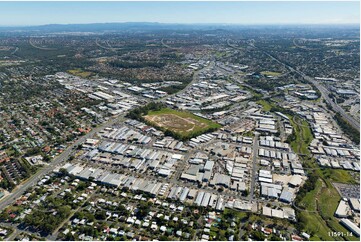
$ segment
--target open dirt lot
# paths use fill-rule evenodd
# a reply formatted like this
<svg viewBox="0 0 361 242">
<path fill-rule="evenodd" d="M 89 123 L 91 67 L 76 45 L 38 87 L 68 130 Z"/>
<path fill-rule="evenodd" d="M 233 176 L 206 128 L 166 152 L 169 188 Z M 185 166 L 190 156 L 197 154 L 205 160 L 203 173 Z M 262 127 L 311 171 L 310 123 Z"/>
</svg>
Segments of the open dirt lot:
<svg viewBox="0 0 361 242">
<path fill-rule="evenodd" d="M 206 124 L 189 117 L 187 118 L 181 117 L 177 115 L 173 114 L 160 114 L 158 115 L 149 115 L 145 116 L 146 119 L 151 122 L 161 127 L 177 132 L 184 133 L 188 133 L 193 131 L 197 128 L 205 128 L 209 125 Z"/>
</svg>

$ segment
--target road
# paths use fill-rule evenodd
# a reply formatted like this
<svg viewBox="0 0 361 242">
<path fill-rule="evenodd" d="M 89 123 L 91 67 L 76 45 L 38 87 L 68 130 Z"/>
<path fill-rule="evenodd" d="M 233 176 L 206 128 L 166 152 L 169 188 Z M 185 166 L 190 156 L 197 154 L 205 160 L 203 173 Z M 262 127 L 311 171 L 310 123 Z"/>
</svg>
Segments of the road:
<svg viewBox="0 0 361 242">
<path fill-rule="evenodd" d="M 38 237 L 39 236 L 31 232 L 24 229 L 20 229 L 18 226 L 18 224 L 14 224 L 10 223 L 1 222 L 0 225 L 1 226 L 5 228 L 12 229 L 13 229 L 13 232 L 6 237 L 5 237 L 4 241 L 15 241 L 15 238 L 19 235 L 23 233 L 23 234 L 30 235 L 36 237 Z"/>
<path fill-rule="evenodd" d="M 3 225 L 1 226 L 8 227 L 13 227 L 11 228 L 15 230 L 12 232 L 14 233 L 10 234 L 11 235 L 4 240 L 6 241 L 15 241 L 15 239 L 22 231 L 17 229 L 16 227 L 8 226 L 10 225 L 4 223 L 0 225 Z"/>
<path fill-rule="evenodd" d="M 55 167 L 64 161 L 68 159 L 73 152 L 76 147 L 81 144 L 87 139 L 91 137 L 98 132 L 104 128 L 113 124 L 123 118 L 124 118 L 124 115 L 115 118 L 111 118 L 106 122 L 99 126 L 95 128 L 88 133 L 77 140 L 69 146 L 47 166 L 41 169 L 27 180 L 22 183 L 11 193 L 6 197 L 3 198 L 0 202 L 0 211 L 6 207 L 11 204 L 26 191 L 29 187 L 36 185 L 39 180 L 45 175 L 53 171 Z"/>
<path fill-rule="evenodd" d="M 53 50 L 58 50 L 55 48 L 51 48 L 39 47 L 34 44 L 31 38 L 29 40 L 29 44 L 33 47 L 37 49 L 44 50 L 48 50 L 46 51 Z"/>
<path fill-rule="evenodd" d="M 99 40 L 97 37 L 96 41 L 95 41 L 97 46 L 104 49 L 114 51 L 120 50 L 123 48 L 115 48 L 110 45 L 108 41 L 105 43 L 110 47 L 107 47 L 102 45 L 98 42 Z"/>
<path fill-rule="evenodd" d="M 15 53 L 19 50 L 19 46 L 18 48 L 17 46 L 13 52 L 11 52 L 11 55 L 15 55 Z"/>
<path fill-rule="evenodd" d="M 239 50 L 244 50 L 244 49 L 240 47 L 230 43 L 231 39 L 227 39 L 227 45 L 232 48 Z"/>
<path fill-rule="evenodd" d="M 254 194 L 256 178 L 257 166 L 258 148 L 258 139 L 259 133 L 257 132 L 255 132 L 255 136 L 253 142 L 253 152 L 252 165 L 253 163 L 252 170 L 251 186 L 250 190 L 249 201 L 253 201 L 254 199 Z"/>
<path fill-rule="evenodd" d="M 57 157 L 47 166 L 38 171 L 38 172 L 22 183 L 11 193 L 7 196 L 0 200 L 0 211 L 6 207 L 11 204 L 26 191 L 29 187 L 33 186 L 45 175 L 52 171 L 58 165 L 69 158 L 71 154 L 77 146 L 83 143 L 86 139 L 91 138 L 94 134 L 98 132 L 104 128 L 111 125 L 124 118 L 124 114 L 115 118 L 111 118 L 106 122 L 95 128 L 91 131 L 77 140 L 73 144 L 69 146 Z M 205 68 L 209 67 L 210 68 L 215 64 L 212 61 L 209 65 L 199 70 L 194 73 L 193 78 L 186 88 L 175 94 L 166 96 L 165 98 L 171 97 L 171 96 L 182 93 L 186 90 L 194 83 L 198 80 L 198 73 Z"/>
<path fill-rule="evenodd" d="M 323 97 L 329 105 L 331 105 L 334 111 L 340 113 L 341 116 L 353 127 L 359 131 L 360 131 L 360 123 L 349 114 L 345 112 L 345 110 L 332 100 L 329 96 L 330 92 L 324 86 L 312 79 L 308 81 L 312 82 L 312 83 L 318 88 L 321 93 Z"/>
<path fill-rule="evenodd" d="M 332 107 L 334 111 L 340 113 L 341 116 L 353 127 L 359 131 L 360 131 L 360 123 L 356 120 L 349 114 L 345 112 L 345 110 L 336 103 L 331 100 L 328 95 L 330 92 L 323 86 L 312 78 L 308 76 L 304 73 L 301 71 L 295 69 L 291 66 L 281 61 L 272 55 L 265 51 L 259 48 L 254 45 L 251 45 L 256 48 L 257 48 L 272 59 L 291 71 L 296 73 L 300 75 L 306 80 L 311 83 L 320 91 L 322 96 L 328 104 Z"/>
<path fill-rule="evenodd" d="M 164 39 L 162 39 L 161 42 L 162 45 L 167 48 L 174 50 L 180 50 L 180 48 L 172 47 L 164 43 Z"/>
<path fill-rule="evenodd" d="M 50 234 L 52 235 L 47 236 L 47 240 L 51 241 L 55 241 L 59 233 L 59 231 L 74 215 L 76 213 L 80 210 L 83 209 L 84 204 L 85 204 L 97 194 L 98 191 L 99 193 L 99 188 L 93 192 L 82 204 L 83 205 L 78 206 L 78 208 L 72 211 L 70 215 L 63 221 L 59 224 L 55 230 Z"/>
</svg>

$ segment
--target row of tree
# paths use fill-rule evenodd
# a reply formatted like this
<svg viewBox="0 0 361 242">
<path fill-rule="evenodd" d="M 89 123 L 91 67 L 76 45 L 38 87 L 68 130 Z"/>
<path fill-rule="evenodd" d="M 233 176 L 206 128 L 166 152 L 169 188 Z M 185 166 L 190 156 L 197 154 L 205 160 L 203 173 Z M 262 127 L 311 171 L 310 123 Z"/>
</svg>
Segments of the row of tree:
<svg viewBox="0 0 361 242">
<path fill-rule="evenodd" d="M 166 64 L 162 62 L 153 62 L 149 61 L 139 62 L 129 62 L 117 60 L 110 62 L 110 66 L 117 68 L 131 69 L 132 68 L 143 68 L 147 67 L 160 68 L 164 67 Z"/>
<path fill-rule="evenodd" d="M 136 108 L 128 112 L 129 113 L 125 116 L 128 118 L 134 119 L 139 121 L 142 122 L 146 122 L 146 121 L 143 116 L 148 114 L 149 111 L 159 111 L 163 108 L 166 108 L 166 105 L 162 103 L 158 102 L 152 102 L 148 104 L 147 105 Z"/>
<path fill-rule="evenodd" d="M 338 124 L 342 130 L 351 140 L 357 144 L 360 144 L 360 132 L 349 124 L 348 122 L 343 119 L 341 115 L 337 112 L 335 116 L 334 117 Z"/>
<path fill-rule="evenodd" d="M 149 111 L 159 111 L 163 108 L 164 108 L 168 107 L 164 104 L 159 102 L 152 102 L 144 106 L 140 107 L 139 107 L 130 111 L 126 116 L 128 118 L 134 119 L 147 124 L 147 125 L 155 127 L 159 130 L 163 131 L 166 136 L 170 136 L 178 140 L 180 140 L 185 141 L 198 136 L 204 133 L 212 132 L 216 130 L 218 129 L 215 127 L 209 127 L 208 129 L 204 130 L 205 129 L 201 130 L 194 131 L 185 135 L 159 126 L 154 123 L 150 122 L 143 117 L 148 114 Z"/>
</svg>

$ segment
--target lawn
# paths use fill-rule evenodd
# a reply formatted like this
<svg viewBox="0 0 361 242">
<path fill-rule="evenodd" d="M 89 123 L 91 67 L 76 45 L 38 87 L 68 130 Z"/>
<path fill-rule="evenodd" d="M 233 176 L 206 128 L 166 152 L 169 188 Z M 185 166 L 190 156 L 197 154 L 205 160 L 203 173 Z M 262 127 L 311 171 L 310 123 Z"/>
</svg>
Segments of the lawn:
<svg viewBox="0 0 361 242">
<path fill-rule="evenodd" d="M 332 230 L 327 226 L 325 220 L 321 216 L 321 210 L 325 211 L 325 209 L 330 210 L 331 206 L 326 205 L 321 203 L 329 196 L 323 196 L 322 192 L 325 186 L 321 180 L 319 179 L 316 184 L 316 188 L 308 193 L 302 200 L 299 204 L 306 208 L 304 209 L 307 211 L 301 211 L 300 214 L 301 219 L 305 224 L 305 231 L 312 235 L 311 240 L 334 240 L 335 238 L 330 237 L 328 233 Z M 320 207 L 320 211 L 317 211 L 317 203 Z M 330 212 L 330 216 L 333 216 L 334 211 Z M 334 200 L 338 200 L 337 196 Z"/>
<path fill-rule="evenodd" d="M 179 137 L 184 139 L 193 137 L 201 134 L 205 132 L 215 130 L 222 126 L 210 120 L 205 119 L 197 116 L 189 112 L 183 111 L 179 111 L 167 108 L 163 108 L 158 111 L 149 111 L 147 115 L 143 116 L 146 120 L 155 126 L 163 130 L 167 130 L 179 135 Z"/>
<path fill-rule="evenodd" d="M 329 179 L 333 182 L 342 183 L 353 184 L 357 184 L 357 181 L 351 176 L 350 171 L 348 171 L 340 169 L 334 169 L 328 168 L 330 169 L 324 169 L 323 172 L 324 177 L 330 178 Z"/>
<path fill-rule="evenodd" d="M 311 240 L 357 240 L 355 236 L 349 237 L 331 237 L 328 233 L 333 231 L 346 233 L 347 231 L 334 216 L 334 214 L 341 198 L 337 191 L 330 182 L 351 183 L 355 183 L 349 171 L 332 169 L 315 170 L 318 178 L 314 190 L 308 192 L 302 199 L 299 204 L 305 211 L 299 211 L 299 215 L 298 217 L 304 225 L 305 232 L 311 234 Z M 310 153 L 308 147 L 313 138 L 313 134 L 307 121 L 303 120 L 297 116 L 294 117 L 287 114 L 294 129 L 294 136 L 290 144 L 294 152 L 307 155 L 308 158 L 303 159 L 305 165 L 307 164 L 309 168 L 318 168 L 318 166 L 314 159 L 310 159 Z M 268 111 L 275 105 L 264 100 L 261 100 L 256 103 L 262 104 L 264 110 Z"/>
<path fill-rule="evenodd" d="M 216 51 L 214 54 L 215 56 L 219 58 L 225 56 L 227 53 L 219 51 Z"/>
<path fill-rule="evenodd" d="M 295 138 L 290 144 L 292 149 L 297 153 L 308 155 L 310 154 L 308 147 L 311 142 L 313 138 L 312 132 L 307 121 L 299 119 L 298 117 L 293 118 L 292 116 L 288 115 L 290 119 L 291 125 L 292 125 L 294 130 Z"/>
<path fill-rule="evenodd" d="M 243 90 L 248 91 L 252 94 L 255 99 L 261 99 L 263 96 L 263 94 L 262 94 L 258 92 L 257 92 L 251 88 L 247 86 L 243 86 L 242 85 L 238 86 Z"/>
<path fill-rule="evenodd" d="M 261 74 L 265 76 L 271 76 L 276 77 L 281 75 L 282 73 L 270 71 L 262 71 Z"/>
<path fill-rule="evenodd" d="M 316 211 L 317 207 L 316 208 L 315 198 L 316 196 L 320 191 L 322 187 L 322 183 L 321 180 L 317 180 L 317 182 L 314 190 L 311 191 L 307 193 L 307 194 L 302 200 L 300 204 L 300 205 L 304 206 L 307 211 Z"/>
<path fill-rule="evenodd" d="M 73 75 L 78 76 L 83 78 L 87 78 L 93 75 L 93 73 L 88 71 L 84 71 L 81 69 L 74 69 L 72 70 L 68 70 L 68 74 L 69 73 Z"/>
<path fill-rule="evenodd" d="M 270 103 L 265 100 L 260 100 L 256 102 L 258 103 L 256 104 L 259 104 L 263 106 L 263 110 L 267 112 L 269 112 L 271 109 L 273 107 L 271 103 Z"/>
<path fill-rule="evenodd" d="M 248 217 L 248 216 L 247 212 L 239 211 L 227 208 L 225 208 L 224 213 L 223 211 L 222 217 L 230 216 L 234 217 L 238 220 L 240 221 Z"/>
<path fill-rule="evenodd" d="M 312 234 L 311 240 L 342 240 L 342 237 L 330 237 L 328 232 L 333 231 L 342 232 L 346 235 L 347 231 L 339 222 L 334 216 L 334 214 L 341 198 L 337 191 L 333 186 L 330 181 L 331 180 L 324 179 L 324 171 L 319 170 L 318 172 L 320 179 L 318 179 L 314 190 L 311 191 L 306 194 L 299 204 L 300 206 L 304 207 L 306 211 L 301 211 L 299 216 L 305 224 L 305 231 L 310 234 Z M 350 240 L 357 240 L 357 237 L 351 236 L 343 239 Z"/>
<path fill-rule="evenodd" d="M 293 127 L 295 136 L 293 140 L 290 144 L 291 148 L 297 153 L 306 154 L 304 155 L 309 155 L 310 153 L 308 149 L 309 144 L 311 143 L 313 139 L 313 135 L 309 125 L 307 121 L 306 120 L 302 120 L 298 117 L 287 114 Z M 269 111 L 273 108 L 274 108 L 278 107 L 273 103 L 265 100 L 260 100 L 256 103 L 262 105 L 264 111 L 268 112 Z"/>
<path fill-rule="evenodd" d="M 320 214 L 325 221 L 327 221 L 327 225 L 335 231 L 339 231 L 345 233 L 343 234 L 347 234 L 347 229 L 342 226 L 334 216 L 334 212 L 335 212 L 341 199 L 340 195 L 339 194 L 335 188 L 331 183 L 330 181 L 326 180 L 326 186 L 322 187 L 321 192 L 319 198 L 319 210 Z M 352 236 L 347 238 L 349 240 L 354 240 L 357 238 Z"/>
</svg>

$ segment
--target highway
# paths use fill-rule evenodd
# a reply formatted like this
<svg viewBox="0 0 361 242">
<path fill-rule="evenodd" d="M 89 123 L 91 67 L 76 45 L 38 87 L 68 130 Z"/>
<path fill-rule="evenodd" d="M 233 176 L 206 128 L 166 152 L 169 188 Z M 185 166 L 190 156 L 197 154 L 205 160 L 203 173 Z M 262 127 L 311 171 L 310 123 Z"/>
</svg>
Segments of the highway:
<svg viewBox="0 0 361 242">
<path fill-rule="evenodd" d="M 115 118 L 111 118 L 106 122 L 95 128 L 88 133 L 77 140 L 69 146 L 58 156 L 48 165 L 41 169 L 27 180 L 22 183 L 13 191 L 7 196 L 3 198 L 0 202 L 0 211 L 6 207 L 11 204 L 26 191 L 29 187 L 36 185 L 39 180 L 45 175 L 53 171 L 55 167 L 64 161 L 68 159 L 73 152 L 76 147 L 81 144 L 87 139 L 91 137 L 96 133 L 106 127 L 111 125 L 124 118 L 124 115 Z"/>
<path fill-rule="evenodd" d="M 174 50 L 180 50 L 181 48 L 172 47 L 164 43 L 164 39 L 162 39 L 161 42 L 162 45 L 167 48 Z"/>
<path fill-rule="evenodd" d="M 97 37 L 96 42 L 95 40 L 97 46 L 104 49 L 108 50 L 113 51 L 121 50 L 123 48 L 115 48 L 110 45 L 108 41 L 106 42 L 109 47 L 101 45 L 99 42 L 99 40 Z"/>
<path fill-rule="evenodd" d="M 29 40 L 29 44 L 33 47 L 37 49 L 49 51 L 50 50 L 58 50 L 55 48 L 51 48 L 39 47 L 34 44 L 31 38 Z"/>
<path fill-rule="evenodd" d="M 330 92 L 323 86 L 317 82 L 311 79 L 312 80 L 308 80 L 311 82 L 318 88 L 321 93 L 323 97 L 329 105 L 331 105 L 334 111 L 340 113 L 341 116 L 353 127 L 359 131 L 360 131 L 360 123 L 354 118 L 349 114 L 345 112 L 345 110 L 336 103 L 328 96 Z M 305 78 L 307 81 L 306 77 Z"/>
<path fill-rule="evenodd" d="M 293 68 L 293 67 L 285 63 L 284 63 L 272 55 L 265 51 L 260 49 L 262 51 L 268 56 L 285 67 L 291 71 L 295 72 L 300 75 L 306 80 L 311 83 L 320 91 L 322 96 L 328 104 L 332 107 L 334 111 L 340 113 L 341 116 L 353 127 L 359 131 L 360 131 L 360 123 L 354 118 L 349 114 L 345 112 L 345 110 L 336 103 L 331 100 L 328 95 L 330 92 L 323 86 L 312 78 L 308 76 L 302 72 Z"/>
</svg>

